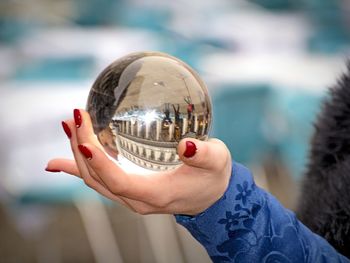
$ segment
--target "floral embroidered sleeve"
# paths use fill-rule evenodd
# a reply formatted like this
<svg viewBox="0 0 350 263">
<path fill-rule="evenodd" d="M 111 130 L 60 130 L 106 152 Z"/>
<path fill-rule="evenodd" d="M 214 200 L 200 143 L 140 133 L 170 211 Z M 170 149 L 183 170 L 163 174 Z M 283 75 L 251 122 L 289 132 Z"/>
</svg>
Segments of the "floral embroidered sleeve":
<svg viewBox="0 0 350 263">
<path fill-rule="evenodd" d="M 206 249 L 213 262 L 299 262 L 350 262 L 347 258 L 337 253 L 327 241 L 312 232 L 300 222 L 292 212 L 284 208 L 273 196 L 256 186 L 248 169 L 237 163 L 233 163 L 232 174 L 228 188 L 222 198 L 205 211 L 195 217 L 176 215 L 177 222 L 185 227 Z"/>
</svg>

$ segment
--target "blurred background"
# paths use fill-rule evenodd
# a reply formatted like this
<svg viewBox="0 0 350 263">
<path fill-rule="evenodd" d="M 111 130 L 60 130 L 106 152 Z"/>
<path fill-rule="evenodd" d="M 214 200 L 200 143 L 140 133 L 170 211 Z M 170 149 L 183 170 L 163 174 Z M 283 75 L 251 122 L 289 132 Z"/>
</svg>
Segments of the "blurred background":
<svg viewBox="0 0 350 263">
<path fill-rule="evenodd" d="M 94 194 L 80 181 L 62 173 L 50 174 L 44 171 L 47 161 L 56 156 L 71 157 L 68 142 L 59 122 L 72 116 L 73 108 L 84 108 L 90 87 L 100 71 L 117 58 L 134 51 L 155 50 L 166 52 L 183 60 L 197 70 L 207 84 L 212 97 L 214 120 L 211 137 L 218 137 L 228 145 L 234 159 L 247 165 L 254 173 L 257 183 L 277 196 L 285 206 L 294 210 L 298 194 L 298 189 L 307 161 L 309 141 L 313 131 L 313 123 L 329 87 L 336 83 L 337 78 L 345 69 L 345 63 L 350 50 L 350 2 L 346 0 L 214 0 L 171 1 L 150 0 L 0 0 L 0 145 L 0 262 L 211 262 L 205 252 L 182 227 L 176 225 L 172 216 L 157 215 L 139 216 Z"/>
</svg>

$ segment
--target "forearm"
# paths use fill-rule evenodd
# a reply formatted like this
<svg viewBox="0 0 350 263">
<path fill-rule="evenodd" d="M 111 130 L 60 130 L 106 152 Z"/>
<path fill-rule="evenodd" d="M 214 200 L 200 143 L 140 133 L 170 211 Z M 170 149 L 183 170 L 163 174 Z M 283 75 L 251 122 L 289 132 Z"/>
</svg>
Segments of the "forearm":
<svg viewBox="0 0 350 263">
<path fill-rule="evenodd" d="M 187 228 L 196 239 L 203 245 L 214 262 L 260 262 L 274 260 L 278 262 L 350 262 L 344 257 L 339 254 L 323 239 L 313 233 L 297 220 L 294 213 L 284 208 L 273 196 L 256 186 L 250 173 L 245 167 L 234 162 L 229 186 L 222 198 L 204 212 L 194 217 L 176 215 L 177 222 Z"/>
</svg>

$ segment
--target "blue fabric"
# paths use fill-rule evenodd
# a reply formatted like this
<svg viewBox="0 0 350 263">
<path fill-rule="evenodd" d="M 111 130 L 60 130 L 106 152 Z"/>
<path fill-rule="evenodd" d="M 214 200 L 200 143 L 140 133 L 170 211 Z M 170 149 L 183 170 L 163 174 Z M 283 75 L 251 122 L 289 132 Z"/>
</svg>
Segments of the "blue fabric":
<svg viewBox="0 0 350 263">
<path fill-rule="evenodd" d="M 228 188 L 223 196 L 214 204 L 201 214 L 193 217 L 181 215 L 175 215 L 177 222 L 185 227 L 206 249 L 213 262 L 299 262 L 350 262 L 350 260 L 337 253 L 333 247 L 324 239 L 312 232 L 297 219 L 294 213 L 284 207 L 270 194 L 256 186 L 248 169 L 237 163 L 233 163 L 232 174 Z"/>
</svg>

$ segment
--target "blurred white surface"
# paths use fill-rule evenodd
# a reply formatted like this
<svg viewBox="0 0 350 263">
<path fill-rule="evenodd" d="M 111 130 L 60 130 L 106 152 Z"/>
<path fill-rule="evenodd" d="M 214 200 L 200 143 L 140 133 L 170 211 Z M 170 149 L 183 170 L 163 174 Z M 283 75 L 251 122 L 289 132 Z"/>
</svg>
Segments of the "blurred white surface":
<svg viewBox="0 0 350 263">
<path fill-rule="evenodd" d="M 30 189 L 44 190 L 42 188 L 58 189 L 72 183 L 77 183 L 78 180 L 66 175 L 60 174 L 50 174 L 44 171 L 47 161 L 51 158 L 57 156 L 72 157 L 68 140 L 61 127 L 61 121 L 68 118 L 72 118 L 72 110 L 75 108 L 85 108 L 85 103 L 90 84 L 89 82 L 73 84 L 69 83 L 56 84 L 50 83 L 23 83 L 18 82 L 2 86 L 0 101 L 0 119 L 3 124 L 0 132 L 1 152 L 0 164 L 3 170 L 0 179 L 7 189 L 13 194 L 17 194 Z"/>
<path fill-rule="evenodd" d="M 313 92 L 318 95 L 323 94 L 328 88 L 334 84 L 342 72 L 344 72 L 346 65 L 344 56 L 332 56 L 312 55 L 304 53 L 297 54 L 261 53 L 244 53 L 234 54 L 223 53 L 208 56 L 202 59 L 201 68 L 206 74 L 205 78 L 208 82 L 213 84 L 224 83 L 263 83 L 268 84 L 277 89 L 287 89 Z"/>
<path fill-rule="evenodd" d="M 52 28 L 45 30 L 41 30 L 33 34 L 20 43 L 18 48 L 18 52 L 27 59 L 51 57 L 68 57 L 85 56 L 92 57 L 97 61 L 96 75 L 109 64 L 116 59 L 129 53 L 137 51 L 151 50 L 155 50 L 159 49 L 159 40 L 157 35 L 149 31 L 137 29 L 112 27 L 87 28 L 75 27 L 62 27 Z"/>
</svg>

